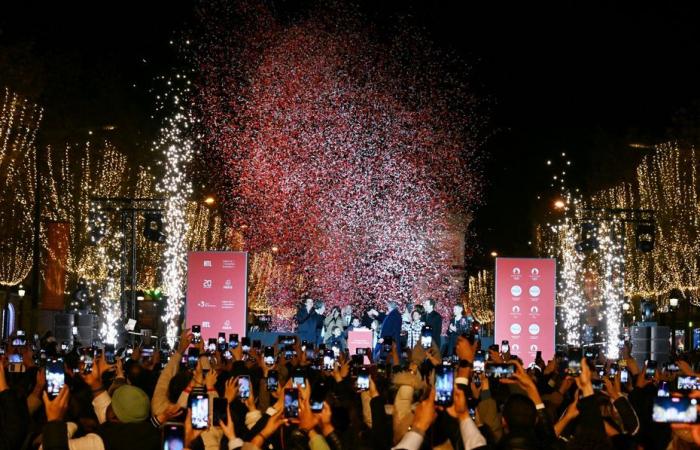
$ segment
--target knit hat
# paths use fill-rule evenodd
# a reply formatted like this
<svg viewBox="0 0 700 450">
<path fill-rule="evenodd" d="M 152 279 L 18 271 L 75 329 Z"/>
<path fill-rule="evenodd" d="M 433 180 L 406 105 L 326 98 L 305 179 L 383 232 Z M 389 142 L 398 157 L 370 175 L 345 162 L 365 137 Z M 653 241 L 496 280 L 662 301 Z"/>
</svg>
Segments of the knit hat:
<svg viewBox="0 0 700 450">
<path fill-rule="evenodd" d="M 112 409 L 119 420 L 124 423 L 142 422 L 148 419 L 150 414 L 150 401 L 148 396 L 143 390 L 131 385 L 123 385 L 114 391 L 111 403 Z"/>
</svg>

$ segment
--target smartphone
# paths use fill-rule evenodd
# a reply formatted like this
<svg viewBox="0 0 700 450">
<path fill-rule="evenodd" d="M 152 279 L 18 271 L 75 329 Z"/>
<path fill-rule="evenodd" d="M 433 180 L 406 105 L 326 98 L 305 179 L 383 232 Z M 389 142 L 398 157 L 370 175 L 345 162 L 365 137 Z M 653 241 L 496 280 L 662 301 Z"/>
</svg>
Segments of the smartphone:
<svg viewBox="0 0 700 450">
<path fill-rule="evenodd" d="M 660 397 L 669 397 L 670 395 L 670 390 L 668 382 L 662 380 L 659 384 L 657 392 L 657 396 Z"/>
<path fill-rule="evenodd" d="M 615 378 L 619 370 L 619 368 L 617 364 L 616 363 L 612 363 L 609 368 L 608 371 L 608 378 L 612 380 Z"/>
<path fill-rule="evenodd" d="M 680 370 L 679 366 L 675 362 L 671 362 L 670 364 L 669 362 L 665 369 L 667 371 L 673 373 L 679 372 Z"/>
<path fill-rule="evenodd" d="M 420 341 L 421 339 L 421 346 L 425 349 L 431 348 L 432 346 L 432 327 L 428 325 L 426 325 L 422 327 L 421 336 Z"/>
<path fill-rule="evenodd" d="M 361 355 L 363 356 L 368 354 L 367 351 L 369 349 L 365 348 L 362 348 L 358 347 L 357 349 L 356 347 L 355 354 L 357 355 Z"/>
<path fill-rule="evenodd" d="M 244 400 L 250 398 L 250 391 L 251 387 L 250 382 L 250 377 L 247 375 L 241 375 L 238 379 L 238 385 L 240 398 Z"/>
<path fill-rule="evenodd" d="M 23 330 L 17 330 L 15 337 L 13 340 L 12 345 L 16 347 L 26 346 L 27 342 L 27 341 L 25 333 Z"/>
<path fill-rule="evenodd" d="M 311 396 L 310 400 L 311 406 L 311 411 L 314 413 L 319 413 L 322 411 L 324 402 L 327 395 L 328 389 L 328 385 L 323 381 L 319 381 L 315 383 L 311 391 Z"/>
<path fill-rule="evenodd" d="M 104 347 L 104 357 L 107 364 L 114 364 L 116 363 L 115 354 L 115 345 L 113 344 L 105 344 Z"/>
<path fill-rule="evenodd" d="M 435 397 L 435 404 L 439 406 L 451 406 L 453 402 L 454 376 L 454 368 L 443 365 L 436 367 L 435 376 L 435 388 L 436 392 Z"/>
<path fill-rule="evenodd" d="M 234 349 L 238 347 L 239 343 L 239 338 L 238 334 L 229 334 L 229 347 L 232 349 Z"/>
<path fill-rule="evenodd" d="M 581 361 L 582 357 L 580 349 L 570 349 L 568 353 L 568 359 L 566 367 L 566 374 L 570 376 L 576 377 L 580 376 L 581 372 Z"/>
<path fill-rule="evenodd" d="M 141 350 L 141 356 L 142 360 L 149 360 L 151 359 L 153 355 L 154 349 L 152 346 L 144 346 Z"/>
<path fill-rule="evenodd" d="M 620 370 L 620 382 L 623 383 L 627 383 L 629 380 L 629 369 L 628 371 L 627 367 L 622 367 L 618 370 Z"/>
<path fill-rule="evenodd" d="M 593 379 L 592 381 L 591 379 L 592 386 L 594 391 L 601 391 L 605 388 L 604 381 L 600 379 Z"/>
<path fill-rule="evenodd" d="M 81 355 L 80 359 L 85 364 L 83 370 L 86 375 L 92 372 L 93 362 L 94 361 L 93 356 L 94 356 L 91 348 L 81 348 Z"/>
<path fill-rule="evenodd" d="M 207 352 L 210 353 L 215 353 L 218 347 L 217 346 L 217 339 L 215 338 L 209 338 L 207 342 Z"/>
<path fill-rule="evenodd" d="M 393 343 L 393 338 L 389 336 L 382 338 L 384 339 L 382 348 L 384 353 L 388 353 L 391 352 L 392 347 Z"/>
<path fill-rule="evenodd" d="M 686 397 L 656 397 L 653 404 L 652 417 L 653 421 L 659 423 L 697 423 L 697 400 Z"/>
<path fill-rule="evenodd" d="M 511 378 L 515 371 L 515 365 L 510 363 L 490 363 L 485 366 L 487 376 L 492 377 L 496 379 L 505 378 Z"/>
<path fill-rule="evenodd" d="M 657 362 L 654 360 L 648 360 L 646 365 L 645 374 L 645 379 L 650 380 L 651 378 L 652 380 L 655 375 L 657 366 Z"/>
<path fill-rule="evenodd" d="M 226 398 L 221 398 L 217 397 L 213 399 L 213 426 L 219 426 L 220 421 L 225 424 L 228 420 L 228 415 L 227 410 L 228 406 L 228 402 Z"/>
<path fill-rule="evenodd" d="M 70 346 L 69 342 L 65 341 L 62 341 L 61 346 L 61 350 L 62 352 L 66 352 L 69 350 Z"/>
<path fill-rule="evenodd" d="M 65 383 L 64 363 L 62 358 L 47 360 L 45 373 L 46 381 L 46 391 L 49 398 L 55 398 L 59 393 Z"/>
<path fill-rule="evenodd" d="M 361 367 L 358 373 L 356 383 L 356 390 L 360 392 L 369 390 L 370 381 L 369 378 L 369 370 L 365 367 Z"/>
<path fill-rule="evenodd" d="M 278 372 L 274 370 L 270 370 L 268 373 L 267 382 L 267 387 L 268 391 L 272 392 L 276 392 L 278 388 L 278 381 L 279 377 Z"/>
<path fill-rule="evenodd" d="M 286 418 L 299 418 L 299 390 L 295 388 L 286 388 L 284 392 L 284 413 Z"/>
<path fill-rule="evenodd" d="M 193 335 L 192 342 L 193 344 L 197 344 L 201 342 L 201 326 L 199 325 L 192 325 L 192 329 L 191 330 Z"/>
<path fill-rule="evenodd" d="M 192 347 L 188 349 L 187 362 L 187 367 L 192 370 L 196 368 L 200 355 L 200 350 L 197 348 Z"/>
<path fill-rule="evenodd" d="M 262 345 L 261 340 L 256 339 L 252 341 L 252 348 L 259 349 L 263 346 Z"/>
<path fill-rule="evenodd" d="M 509 342 L 508 340 L 502 340 L 500 348 L 500 353 L 503 354 L 509 353 L 510 349 Z"/>
<path fill-rule="evenodd" d="M 274 348 L 271 346 L 266 346 L 264 350 L 264 362 L 267 366 L 271 366 L 274 365 L 275 361 L 274 354 Z"/>
<path fill-rule="evenodd" d="M 485 369 L 486 353 L 482 350 L 478 350 L 475 355 L 473 363 L 473 371 L 476 373 L 483 373 Z"/>
<path fill-rule="evenodd" d="M 190 406 L 192 410 L 191 419 L 192 429 L 203 430 L 208 428 L 209 408 L 209 399 L 207 393 L 193 393 L 190 397 Z"/>
<path fill-rule="evenodd" d="M 677 379 L 677 389 L 683 391 L 700 390 L 700 379 L 696 376 L 688 376 L 680 375 Z"/>
<path fill-rule="evenodd" d="M 305 376 L 302 370 L 298 369 L 295 369 L 293 374 L 292 377 L 292 387 L 296 388 L 300 388 L 304 389 L 306 387 L 305 380 Z"/>
<path fill-rule="evenodd" d="M 181 450 L 185 448 L 185 435 L 184 424 L 173 422 L 166 422 L 162 428 L 162 439 L 161 450 Z"/>
<path fill-rule="evenodd" d="M 295 351 L 293 347 L 289 345 L 285 345 L 283 352 L 285 360 L 289 361 L 289 360 L 293 359 L 295 355 Z"/>
<path fill-rule="evenodd" d="M 335 356 L 333 351 L 328 349 L 324 351 L 323 362 L 323 369 L 326 371 L 332 371 L 334 368 L 335 360 Z"/>
<path fill-rule="evenodd" d="M 242 340 L 241 341 L 242 350 L 245 354 L 246 353 L 250 352 L 251 347 L 250 338 L 248 337 L 244 337 L 240 339 Z"/>
</svg>

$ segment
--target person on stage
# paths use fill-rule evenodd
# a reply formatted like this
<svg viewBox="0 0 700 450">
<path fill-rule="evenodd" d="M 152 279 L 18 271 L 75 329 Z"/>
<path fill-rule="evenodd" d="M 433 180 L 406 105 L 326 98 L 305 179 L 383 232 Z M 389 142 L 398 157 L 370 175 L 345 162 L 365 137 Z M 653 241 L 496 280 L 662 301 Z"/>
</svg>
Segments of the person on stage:
<svg viewBox="0 0 700 450">
<path fill-rule="evenodd" d="M 409 349 L 413 349 L 418 342 L 419 344 L 422 331 L 422 329 L 425 324 L 422 319 L 422 315 L 420 310 L 414 308 L 411 314 L 411 321 L 407 323 L 404 322 L 402 326 L 403 329 L 406 333 L 406 345 Z"/>
<path fill-rule="evenodd" d="M 315 336 L 313 341 L 317 346 L 323 343 L 324 336 L 325 306 L 324 301 L 317 301 L 315 306 L 316 318 L 316 323 Z"/>
<path fill-rule="evenodd" d="M 300 340 L 306 340 L 307 342 L 316 343 L 317 339 L 316 336 L 316 332 L 318 317 L 316 310 L 314 307 L 314 300 L 310 298 L 307 298 L 296 314 L 297 328 L 297 332 Z"/>
<path fill-rule="evenodd" d="M 379 354 L 381 344 L 383 344 L 385 338 L 391 337 L 398 347 L 400 344 L 400 337 L 402 322 L 401 315 L 398 310 L 398 304 L 394 301 L 387 301 L 387 312 L 381 325 L 380 336 L 377 342 L 377 345 L 375 349 L 375 354 Z"/>
<path fill-rule="evenodd" d="M 328 337 L 325 342 L 327 348 L 333 348 L 335 347 L 339 349 L 339 351 L 344 352 L 347 346 L 345 336 L 344 338 L 342 329 L 338 326 L 334 326 Z"/>
<path fill-rule="evenodd" d="M 436 303 L 434 299 L 427 299 L 423 302 L 423 306 L 425 311 L 425 316 L 424 320 L 425 324 L 432 328 L 433 341 L 439 349 L 441 349 L 442 317 L 439 313 L 434 310 Z"/>
<path fill-rule="evenodd" d="M 341 331 L 345 329 L 344 320 L 341 314 L 340 307 L 334 306 L 331 311 L 331 312 L 324 320 L 324 338 L 327 339 L 331 336 L 334 327 L 340 327 Z"/>
<path fill-rule="evenodd" d="M 461 304 L 456 304 L 453 308 L 453 316 L 448 327 L 447 337 L 448 335 L 448 354 L 452 354 L 454 350 L 457 341 L 457 337 L 463 334 L 469 335 L 471 329 L 471 323 L 468 317 L 464 315 L 464 306 Z"/>
<path fill-rule="evenodd" d="M 353 316 L 352 314 L 353 310 L 351 305 L 347 305 L 343 308 L 342 313 L 342 315 L 344 323 L 344 328 L 348 328 L 352 323 Z"/>
</svg>

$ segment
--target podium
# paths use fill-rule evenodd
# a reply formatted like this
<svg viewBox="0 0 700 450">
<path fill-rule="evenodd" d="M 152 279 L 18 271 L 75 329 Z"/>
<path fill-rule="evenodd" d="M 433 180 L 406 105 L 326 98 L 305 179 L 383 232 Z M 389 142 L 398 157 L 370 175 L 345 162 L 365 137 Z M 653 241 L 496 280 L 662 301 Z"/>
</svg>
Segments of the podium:
<svg viewBox="0 0 700 450">
<path fill-rule="evenodd" d="M 373 333 L 371 329 L 365 328 L 360 328 L 348 332 L 347 344 L 349 353 L 351 356 L 356 354 L 356 348 L 369 348 L 373 351 L 374 349 L 372 344 L 373 340 Z M 369 361 L 367 357 L 365 357 L 365 364 Z"/>
</svg>

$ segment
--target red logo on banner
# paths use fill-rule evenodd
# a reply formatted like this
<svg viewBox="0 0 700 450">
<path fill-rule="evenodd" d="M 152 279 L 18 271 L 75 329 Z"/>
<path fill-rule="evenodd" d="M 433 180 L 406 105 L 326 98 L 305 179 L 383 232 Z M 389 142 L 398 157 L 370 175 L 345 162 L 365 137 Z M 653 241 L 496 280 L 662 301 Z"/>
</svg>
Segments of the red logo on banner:
<svg viewBox="0 0 700 450">
<path fill-rule="evenodd" d="M 189 252 L 188 261 L 186 321 L 188 327 L 199 324 L 201 327 L 202 339 L 216 338 L 219 332 L 224 332 L 228 335 L 234 333 L 242 336 L 246 336 L 247 300 L 247 252 Z"/>
<path fill-rule="evenodd" d="M 538 350 L 545 361 L 553 357 L 555 349 L 555 306 L 556 284 L 556 264 L 554 259 L 504 258 L 497 258 L 495 280 L 496 285 L 495 304 L 495 343 L 499 344 L 503 340 L 509 340 L 511 352 L 521 358 L 526 365 L 534 361 Z"/>
</svg>

